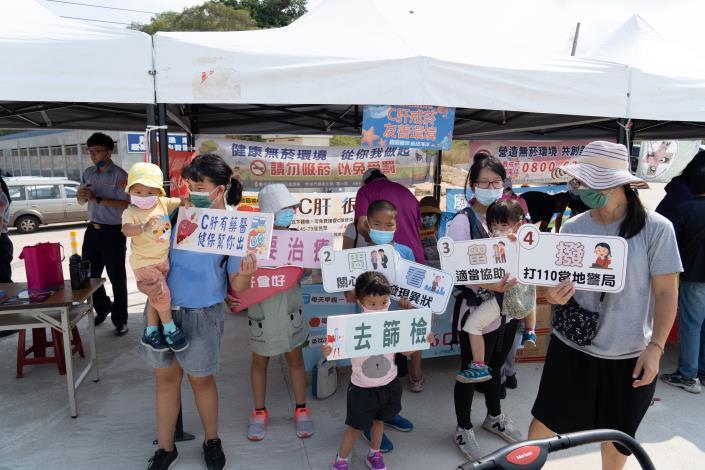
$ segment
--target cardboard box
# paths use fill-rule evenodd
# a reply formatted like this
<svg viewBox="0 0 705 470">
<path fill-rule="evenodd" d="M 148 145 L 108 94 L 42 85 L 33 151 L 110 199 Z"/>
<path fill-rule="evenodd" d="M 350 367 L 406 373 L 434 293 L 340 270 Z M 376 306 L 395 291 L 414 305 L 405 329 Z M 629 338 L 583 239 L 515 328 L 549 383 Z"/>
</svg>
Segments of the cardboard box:
<svg viewBox="0 0 705 470">
<path fill-rule="evenodd" d="M 517 349 L 516 360 L 518 363 L 531 362 L 541 362 L 545 361 L 548 345 L 551 335 L 550 331 L 537 334 L 537 348 L 528 347 Z"/>
<path fill-rule="evenodd" d="M 551 329 L 552 309 L 551 305 L 547 304 L 537 304 L 536 313 L 536 323 L 535 330 L 539 331 L 542 330 Z"/>
</svg>

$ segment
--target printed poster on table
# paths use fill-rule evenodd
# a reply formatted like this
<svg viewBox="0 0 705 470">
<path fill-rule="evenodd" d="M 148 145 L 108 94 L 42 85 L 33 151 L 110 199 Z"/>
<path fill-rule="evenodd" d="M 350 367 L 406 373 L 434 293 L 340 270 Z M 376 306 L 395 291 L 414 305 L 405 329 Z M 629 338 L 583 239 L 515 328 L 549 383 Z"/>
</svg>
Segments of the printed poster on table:
<svg viewBox="0 0 705 470">
<path fill-rule="evenodd" d="M 333 234 L 322 232 L 304 232 L 292 230 L 274 230 L 272 235 L 269 254 L 269 257 L 258 262 L 259 266 L 277 266 L 290 265 L 299 266 L 305 268 L 320 268 L 320 250 L 326 246 L 333 246 Z"/>
<path fill-rule="evenodd" d="M 454 280 L 452 276 L 446 272 L 400 258 L 397 261 L 396 281 L 392 285 L 392 299 L 407 298 L 417 308 L 430 308 L 434 314 L 442 314 L 446 309 L 453 290 Z"/>
<path fill-rule="evenodd" d="M 511 241 L 506 237 L 461 241 L 455 241 L 447 237 L 438 240 L 438 248 L 442 270 L 451 274 L 455 285 L 463 285 L 482 284 L 499 282 L 507 275 L 513 278 L 517 278 L 517 243 Z"/>
<path fill-rule="evenodd" d="M 262 267 L 258 268 L 251 278 L 251 285 L 249 289 L 235 295 L 240 301 L 239 305 L 232 308 L 232 311 L 239 312 L 246 309 L 250 306 L 261 302 L 281 292 L 288 290 L 297 284 L 303 273 L 304 269 L 298 266 L 282 266 L 274 268 L 268 267 Z"/>
<path fill-rule="evenodd" d="M 455 108 L 435 106 L 419 106 L 369 105 L 364 107 L 361 145 L 369 147 L 378 146 L 383 147 L 392 146 L 422 149 L 447 150 L 451 148 L 454 124 Z"/>
<path fill-rule="evenodd" d="M 660 140 L 658 141 L 641 141 L 639 161 L 636 175 L 648 182 L 661 182 L 665 183 L 670 182 L 673 177 L 681 174 L 683 170 L 700 149 L 700 140 Z"/>
<path fill-rule="evenodd" d="M 371 147 L 334 147 L 287 145 L 239 140 L 231 136 L 215 135 L 196 135 L 196 148 L 199 153 L 216 153 L 222 156 L 233 169 L 235 175 L 242 183 L 245 188 L 259 188 L 272 183 L 284 183 L 290 188 L 304 188 L 359 187 L 364 173 L 369 169 L 380 169 L 391 180 L 407 185 L 430 181 L 430 168 L 436 164 L 436 154 L 426 154 L 423 150 L 391 145 Z"/>
<path fill-rule="evenodd" d="M 323 285 L 326 292 L 332 293 L 353 290 L 358 276 L 367 271 L 376 271 L 384 275 L 392 286 L 396 280 L 396 251 L 393 246 L 384 244 L 370 247 L 354 248 L 335 252 L 332 247 L 325 247 L 321 249 L 320 254 Z"/>
<path fill-rule="evenodd" d="M 556 178 L 552 175 L 555 169 L 565 165 L 575 163 L 585 145 L 593 140 L 555 140 L 523 141 L 509 140 L 505 141 L 483 140 L 469 141 L 469 155 L 470 163 L 476 153 L 481 150 L 486 150 L 501 160 L 507 172 L 507 176 L 516 184 L 530 183 L 531 184 L 565 182 L 568 177 Z M 614 138 L 598 139 L 614 142 Z"/>
<path fill-rule="evenodd" d="M 337 192 L 335 193 L 291 193 L 301 202 L 301 206 L 297 209 L 293 223 L 291 227 L 299 231 L 330 232 L 334 237 L 334 247 L 342 250 L 342 236 L 347 226 L 354 221 L 355 200 L 356 192 Z M 244 211 L 259 211 L 258 192 L 244 192 L 242 201 L 237 210 Z"/>
<path fill-rule="evenodd" d="M 269 257 L 269 251 L 273 229 L 273 215 L 269 214 L 212 209 L 190 208 L 180 207 L 177 222 L 177 233 L 174 239 L 174 249 L 206 253 L 210 253 L 241 257 L 253 252 L 260 260 Z"/>
<path fill-rule="evenodd" d="M 541 232 L 533 225 L 523 225 L 517 234 L 519 247 L 518 256 L 518 279 L 520 283 L 547 286 L 554 286 L 565 280 L 570 280 L 576 284 L 576 289 L 615 293 L 623 290 L 625 281 L 628 251 L 627 241 L 620 237 L 609 236 L 558 234 Z"/>
<path fill-rule="evenodd" d="M 373 313 L 333 316 L 327 318 L 327 341 L 331 346 L 332 350 L 327 359 L 334 360 L 364 356 L 370 356 L 428 349 L 429 345 L 427 337 L 431 331 L 432 313 L 430 309 L 410 309 Z"/>
</svg>

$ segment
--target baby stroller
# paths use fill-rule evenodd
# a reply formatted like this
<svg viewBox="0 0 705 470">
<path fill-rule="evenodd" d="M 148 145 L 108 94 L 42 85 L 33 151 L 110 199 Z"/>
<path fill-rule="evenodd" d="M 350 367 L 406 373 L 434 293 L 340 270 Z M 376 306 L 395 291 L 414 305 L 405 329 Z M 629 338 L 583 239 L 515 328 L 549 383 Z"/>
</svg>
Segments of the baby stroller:
<svg viewBox="0 0 705 470">
<path fill-rule="evenodd" d="M 654 465 L 641 445 L 634 439 L 623 432 L 612 430 L 591 430 L 564 434 L 545 439 L 527 441 L 507 446 L 474 462 L 470 461 L 458 467 L 458 470 L 535 470 L 543 468 L 549 453 L 591 443 L 614 442 L 621 444 L 631 451 L 644 470 L 655 470 Z"/>
</svg>

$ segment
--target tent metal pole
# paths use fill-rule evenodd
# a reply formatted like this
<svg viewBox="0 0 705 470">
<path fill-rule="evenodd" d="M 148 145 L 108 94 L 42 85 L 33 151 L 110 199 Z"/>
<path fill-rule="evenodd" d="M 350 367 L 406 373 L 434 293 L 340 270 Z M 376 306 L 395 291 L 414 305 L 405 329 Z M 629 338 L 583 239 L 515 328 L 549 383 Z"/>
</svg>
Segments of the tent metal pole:
<svg viewBox="0 0 705 470">
<path fill-rule="evenodd" d="M 151 163 L 158 165 L 159 161 L 157 143 L 157 135 L 153 132 L 149 132 L 149 138 L 150 140 L 149 145 L 150 151 Z M 153 104 L 147 104 L 147 125 L 155 126 L 157 125 L 156 110 L 156 106 Z"/>
<path fill-rule="evenodd" d="M 440 203 L 441 193 L 442 169 L 442 150 L 438 150 L 434 176 L 434 180 L 433 195 L 436 200 Z"/>
<path fill-rule="evenodd" d="M 159 152 L 160 158 L 159 160 L 164 179 L 164 189 L 167 195 L 170 195 L 169 163 L 168 150 L 168 130 L 165 128 L 167 119 L 166 104 L 158 104 L 158 120 L 160 128 L 158 129 L 159 135 Z"/>
<path fill-rule="evenodd" d="M 574 35 L 572 47 L 571 56 L 575 56 L 577 48 L 579 35 L 580 29 L 580 22 L 578 22 L 576 26 L 575 34 Z"/>
</svg>

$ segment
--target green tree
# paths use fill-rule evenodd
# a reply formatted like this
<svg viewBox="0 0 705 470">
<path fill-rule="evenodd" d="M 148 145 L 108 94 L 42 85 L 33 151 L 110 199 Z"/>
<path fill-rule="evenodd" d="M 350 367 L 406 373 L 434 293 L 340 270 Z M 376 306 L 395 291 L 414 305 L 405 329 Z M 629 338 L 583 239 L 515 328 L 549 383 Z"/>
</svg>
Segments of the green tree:
<svg viewBox="0 0 705 470">
<path fill-rule="evenodd" d="M 243 9 L 248 10 L 257 23 L 260 28 L 273 28 L 286 26 L 301 16 L 306 12 L 306 0 L 219 0 L 224 4 L 237 9 Z"/>
<path fill-rule="evenodd" d="M 152 35 L 159 31 L 237 31 L 257 29 L 257 24 L 247 9 L 238 9 L 218 1 L 210 1 L 198 6 L 186 8 L 181 12 L 168 11 L 155 16 L 149 24 L 133 24 L 131 29 L 136 29 Z"/>
<path fill-rule="evenodd" d="M 360 145 L 361 138 L 356 136 L 335 135 L 331 138 L 330 143 L 331 146 L 342 147 L 355 147 Z"/>
</svg>

